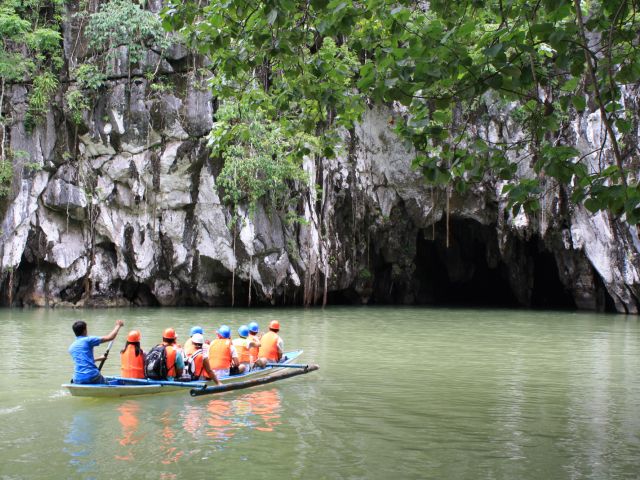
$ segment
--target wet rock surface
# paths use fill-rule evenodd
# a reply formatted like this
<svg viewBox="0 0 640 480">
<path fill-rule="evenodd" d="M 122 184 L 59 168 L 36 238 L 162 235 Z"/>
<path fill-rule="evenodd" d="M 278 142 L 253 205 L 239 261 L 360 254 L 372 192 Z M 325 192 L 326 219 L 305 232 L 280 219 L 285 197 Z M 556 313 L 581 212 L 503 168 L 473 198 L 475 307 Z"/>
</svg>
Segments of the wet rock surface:
<svg viewBox="0 0 640 480">
<path fill-rule="evenodd" d="M 210 157 L 205 143 L 215 115 L 215 103 L 204 79 L 182 67 L 189 53 L 175 45 L 164 61 L 150 50 L 143 61 L 158 66 L 175 88 L 157 92 L 138 69 L 108 81 L 83 125 L 76 130 L 60 113 L 63 107 L 54 106 L 43 122 L 28 132 L 23 125 L 27 92 L 22 85 L 8 86 L 5 102 L 12 106 L 15 120 L 10 132 L 11 149 L 25 151 L 28 160 L 17 159 L 12 195 L 2 211 L 0 231 L 1 303 L 15 305 L 58 306 L 182 305 L 277 305 L 330 303 L 467 304 L 603 310 L 637 313 L 640 297 L 640 243 L 636 229 L 605 214 L 591 214 L 580 206 L 567 204 L 558 185 L 549 184 L 541 211 L 533 216 L 508 212 L 499 182 L 481 184 L 462 196 L 426 185 L 420 172 L 410 167 L 415 153 L 406 150 L 391 129 L 394 109 L 382 106 L 369 109 L 353 132 L 344 134 L 344 151 L 334 159 L 305 159 L 304 168 L 317 189 L 301 185 L 296 210 L 303 221 L 293 222 L 260 206 L 254 213 L 241 206 L 234 211 L 222 201 L 216 177 L 221 167 Z M 596 113 L 586 112 L 571 123 L 578 147 L 586 152 L 598 147 L 604 131 Z M 65 34 L 65 53 L 72 56 L 71 36 Z M 39 167 L 31 172 L 23 167 L 26 162 Z M 498 135 L 489 126 L 487 135 Z"/>
</svg>

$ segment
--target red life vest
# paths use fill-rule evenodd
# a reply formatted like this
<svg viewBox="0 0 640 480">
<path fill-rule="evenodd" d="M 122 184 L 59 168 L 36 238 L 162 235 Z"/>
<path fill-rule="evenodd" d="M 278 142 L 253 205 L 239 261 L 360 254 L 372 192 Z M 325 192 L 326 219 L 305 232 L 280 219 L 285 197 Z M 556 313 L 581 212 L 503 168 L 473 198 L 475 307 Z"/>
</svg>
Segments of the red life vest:
<svg viewBox="0 0 640 480">
<path fill-rule="evenodd" d="M 268 331 L 270 332 L 265 333 L 261 339 L 261 345 L 259 349 L 259 357 L 263 357 L 272 362 L 278 362 L 280 359 L 280 354 L 277 346 L 279 338 L 278 334 L 272 331 Z"/>
<path fill-rule="evenodd" d="M 202 376 L 208 381 L 209 377 L 204 367 L 203 360 L 203 350 L 199 349 L 192 355 L 188 358 L 187 363 L 187 371 L 191 376 L 193 380 L 198 380 Z"/>
<path fill-rule="evenodd" d="M 229 339 L 215 339 L 211 344 L 209 348 L 209 355 L 210 367 L 213 369 L 230 369 L 232 357 L 231 350 L 232 341 Z"/>
<path fill-rule="evenodd" d="M 176 370 L 176 357 L 178 350 L 177 346 L 171 345 L 166 345 L 165 352 L 166 350 L 166 359 L 167 373 L 167 377 L 177 377 Z"/>
<path fill-rule="evenodd" d="M 127 378 L 134 378 L 143 379 L 145 378 L 144 371 L 144 355 L 141 349 L 136 357 L 136 345 L 130 343 L 126 346 L 125 351 L 121 353 L 121 376 Z"/>
</svg>

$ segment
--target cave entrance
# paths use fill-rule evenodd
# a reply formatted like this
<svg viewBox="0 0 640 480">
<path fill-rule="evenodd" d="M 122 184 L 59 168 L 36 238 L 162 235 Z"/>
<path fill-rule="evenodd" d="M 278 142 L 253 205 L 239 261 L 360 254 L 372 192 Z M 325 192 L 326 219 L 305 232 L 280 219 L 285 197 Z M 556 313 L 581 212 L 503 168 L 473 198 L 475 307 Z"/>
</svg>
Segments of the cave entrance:
<svg viewBox="0 0 640 480">
<path fill-rule="evenodd" d="M 499 260 L 498 246 L 495 229 L 471 220 L 462 220 L 450 219 L 449 248 L 446 244 L 446 225 L 441 221 L 433 227 L 418 232 L 416 251 L 415 292 L 416 303 L 443 306 L 514 307 L 518 306 L 518 301 L 509 284 L 508 277 L 504 264 Z"/>
<path fill-rule="evenodd" d="M 537 241 L 530 241 L 528 246 L 530 254 L 531 261 L 534 265 L 533 286 L 531 297 L 531 307 L 538 309 L 571 310 L 575 310 L 576 306 L 575 302 L 570 292 L 568 292 L 560 280 L 556 261 L 552 253 L 540 248 Z"/>
<path fill-rule="evenodd" d="M 507 265 L 499 253 L 495 226 L 485 226 L 473 220 L 451 218 L 450 223 L 449 248 L 446 244 L 446 225 L 443 220 L 433 227 L 420 231 L 417 238 L 414 282 L 416 303 L 442 306 L 497 307 L 512 308 L 521 306 L 544 309 L 577 309 L 572 295 L 562 284 L 553 254 L 545 249 L 537 237 L 527 241 L 515 240 L 518 244 L 516 250 L 518 257 L 513 265 Z M 514 277 L 514 269 L 521 270 L 524 265 L 527 269 Z M 518 288 L 520 295 L 513 291 Z M 517 285 L 521 281 L 526 285 Z"/>
</svg>

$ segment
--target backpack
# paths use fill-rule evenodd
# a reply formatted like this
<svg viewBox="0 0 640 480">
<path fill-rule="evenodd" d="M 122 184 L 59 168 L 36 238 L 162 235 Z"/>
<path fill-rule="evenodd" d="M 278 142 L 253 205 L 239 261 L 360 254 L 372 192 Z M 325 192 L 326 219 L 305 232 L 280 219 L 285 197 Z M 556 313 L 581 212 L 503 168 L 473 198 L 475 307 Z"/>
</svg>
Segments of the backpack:
<svg viewBox="0 0 640 480">
<path fill-rule="evenodd" d="M 201 376 L 205 366 L 201 366 L 199 373 L 196 371 L 196 367 L 195 362 L 196 358 L 202 355 L 203 353 L 202 349 L 196 351 L 193 355 L 188 358 L 186 362 L 185 369 L 188 375 L 190 376 L 191 380 L 199 380 L 200 375 Z"/>
<path fill-rule="evenodd" d="M 166 380 L 168 371 L 165 345 L 155 345 L 146 355 L 144 366 L 144 373 L 146 378 L 157 380 Z"/>
</svg>

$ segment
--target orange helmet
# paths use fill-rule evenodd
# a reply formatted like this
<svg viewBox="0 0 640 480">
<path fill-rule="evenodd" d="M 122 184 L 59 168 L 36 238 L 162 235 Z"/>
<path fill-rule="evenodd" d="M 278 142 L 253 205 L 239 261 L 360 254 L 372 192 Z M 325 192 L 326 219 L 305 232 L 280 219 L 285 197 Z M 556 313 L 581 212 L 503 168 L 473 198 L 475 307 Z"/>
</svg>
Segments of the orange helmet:
<svg viewBox="0 0 640 480">
<path fill-rule="evenodd" d="M 274 320 L 270 322 L 269 327 L 270 329 L 278 331 L 280 328 L 280 326 L 279 321 L 275 320 Z"/>
<path fill-rule="evenodd" d="M 140 342 L 140 332 L 137 330 L 134 330 L 130 331 L 127 337 L 127 341 L 130 342 Z"/>
<path fill-rule="evenodd" d="M 164 330 L 163 334 L 163 338 L 171 339 L 175 339 L 178 337 L 177 336 L 174 329 L 172 328 L 168 328 Z"/>
</svg>

